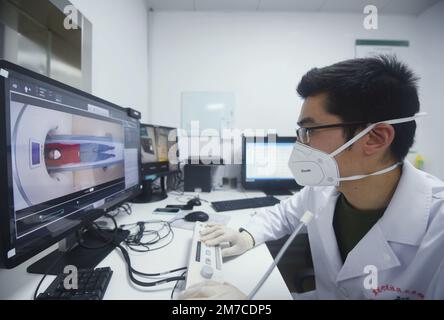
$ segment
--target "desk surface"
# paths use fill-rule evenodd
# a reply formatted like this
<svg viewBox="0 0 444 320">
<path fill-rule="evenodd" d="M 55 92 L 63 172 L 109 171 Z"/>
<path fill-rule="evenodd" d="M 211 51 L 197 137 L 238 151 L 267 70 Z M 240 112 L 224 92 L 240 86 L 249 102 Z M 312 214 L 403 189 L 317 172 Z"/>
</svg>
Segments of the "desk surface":
<svg viewBox="0 0 444 320">
<path fill-rule="evenodd" d="M 137 253 L 130 251 L 131 260 L 134 268 L 143 272 L 150 273 L 160 272 L 186 266 L 188 264 L 190 245 L 193 233 L 189 230 L 174 228 L 174 239 L 169 245 L 159 250 L 145 253 Z M 110 266 L 114 273 L 105 294 L 104 299 L 157 299 L 161 300 L 169 299 L 175 282 L 173 282 L 150 288 L 142 288 L 131 283 L 128 276 L 126 265 L 119 250 L 117 248 L 101 262 L 98 267 Z M 223 269 L 225 280 L 234 285 L 246 294 L 252 290 L 273 260 L 266 246 L 262 244 L 240 256 L 224 261 Z M 55 249 L 55 245 L 12 270 L 0 269 L 0 299 L 31 299 L 40 279 L 41 275 L 26 273 L 26 267 Z M 182 195 L 171 193 L 168 198 L 162 201 L 148 204 L 132 204 L 132 215 L 120 214 L 117 218 L 117 224 L 126 224 L 154 219 L 172 220 L 175 216 L 171 215 L 151 214 L 155 208 L 187 201 L 185 200 L 197 194 L 188 192 Z M 276 267 L 254 299 L 270 300 L 275 299 L 293 299 L 279 271 Z M 200 198 L 209 201 L 218 201 L 258 196 L 263 196 L 262 192 L 250 192 L 231 190 L 225 190 L 208 193 L 200 193 Z M 246 209 L 246 210 L 217 213 L 231 217 L 228 226 L 237 229 L 241 225 L 247 222 L 257 209 Z M 193 210 L 201 210 L 211 214 L 215 212 L 208 202 L 202 201 L 202 206 L 197 207 Z M 54 276 L 48 276 L 43 283 L 39 292 L 44 291 L 54 278 Z"/>
</svg>

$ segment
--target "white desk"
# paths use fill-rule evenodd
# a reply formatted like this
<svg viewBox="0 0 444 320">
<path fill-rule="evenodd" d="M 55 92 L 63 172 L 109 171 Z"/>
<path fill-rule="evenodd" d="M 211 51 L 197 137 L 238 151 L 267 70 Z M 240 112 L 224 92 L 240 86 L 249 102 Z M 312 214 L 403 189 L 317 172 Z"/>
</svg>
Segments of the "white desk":
<svg viewBox="0 0 444 320">
<path fill-rule="evenodd" d="M 148 273 L 162 272 L 176 268 L 187 266 L 192 235 L 192 231 L 178 228 L 174 228 L 175 236 L 173 242 L 164 248 L 153 252 L 141 253 L 130 252 L 131 261 L 135 269 Z M 126 266 L 119 250 L 117 248 L 101 262 L 98 267 L 110 266 L 114 273 L 105 294 L 104 299 L 170 299 L 170 295 L 175 282 L 148 288 L 143 288 L 132 284 L 129 279 Z M 263 244 L 236 258 L 224 261 L 223 270 L 226 281 L 231 283 L 246 294 L 251 291 L 273 261 L 267 247 Z M 12 270 L 0 269 L 0 299 L 31 299 L 41 276 L 27 273 L 25 268 L 57 247 L 55 245 L 48 249 Z M 121 214 L 116 218 L 119 225 L 154 219 L 161 219 L 168 220 L 173 219 L 173 215 L 153 215 L 152 211 L 158 207 L 163 207 L 169 204 L 178 204 L 196 193 L 185 193 L 182 197 L 172 193 L 167 199 L 160 202 L 145 204 L 132 204 L 133 211 L 132 215 Z M 274 299 L 293 299 L 276 267 L 267 281 L 256 295 L 255 299 L 269 300 Z M 200 193 L 201 200 L 216 201 L 258 196 L 263 196 L 262 192 L 240 192 L 233 190 Z M 248 209 L 239 211 L 232 211 L 221 213 L 231 217 L 228 226 L 237 229 L 241 225 L 247 222 L 255 210 Z M 202 201 L 202 205 L 193 209 L 204 211 L 210 214 L 215 213 L 209 203 Z M 55 276 L 48 276 L 43 283 L 39 292 L 43 292 Z"/>
</svg>

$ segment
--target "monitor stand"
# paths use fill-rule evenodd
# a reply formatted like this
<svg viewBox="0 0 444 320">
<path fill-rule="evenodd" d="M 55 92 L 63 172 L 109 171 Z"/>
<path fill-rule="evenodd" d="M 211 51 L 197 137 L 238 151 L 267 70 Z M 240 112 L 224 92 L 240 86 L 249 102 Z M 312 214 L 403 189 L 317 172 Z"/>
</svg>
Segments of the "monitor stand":
<svg viewBox="0 0 444 320">
<path fill-rule="evenodd" d="M 88 249 L 78 246 L 67 252 L 63 248 L 70 248 L 75 241 L 77 241 L 75 234 L 74 234 L 59 242 L 59 248 L 28 267 L 27 270 L 28 273 L 41 274 L 57 275 L 64 272 L 65 266 L 70 265 L 77 267 L 77 269 L 86 269 L 95 268 L 108 254 L 114 250 L 116 246 L 112 243 L 100 249 Z M 82 235 L 85 246 L 92 247 L 99 247 L 104 245 L 103 239 L 99 238 L 94 232 L 88 231 Z M 117 229 L 115 235 L 115 242 L 120 243 L 128 236 L 129 232 L 128 230 Z M 58 259 L 58 261 L 54 266 L 54 262 Z"/>
<path fill-rule="evenodd" d="M 154 192 L 152 186 L 153 180 L 144 180 L 142 183 L 142 193 L 140 194 L 135 198 L 131 200 L 131 202 L 136 203 L 148 203 L 160 201 L 167 198 L 168 197 L 166 192 L 165 185 L 165 178 L 163 175 L 161 178 L 160 176 L 161 182 L 160 181 L 161 187 L 161 191 L 159 192 Z"/>
<path fill-rule="evenodd" d="M 273 188 L 269 188 L 271 189 L 267 189 L 261 190 L 268 196 L 278 196 L 283 195 L 281 196 L 288 195 L 293 195 L 293 193 L 288 189 L 283 189 Z"/>
</svg>

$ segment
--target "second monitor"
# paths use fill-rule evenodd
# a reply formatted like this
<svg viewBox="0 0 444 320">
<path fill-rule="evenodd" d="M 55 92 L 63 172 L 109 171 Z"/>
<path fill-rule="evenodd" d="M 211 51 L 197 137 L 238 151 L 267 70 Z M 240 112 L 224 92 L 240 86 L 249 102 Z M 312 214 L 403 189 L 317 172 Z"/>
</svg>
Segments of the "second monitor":
<svg viewBox="0 0 444 320">
<path fill-rule="evenodd" d="M 242 184 L 245 189 L 257 189 L 262 190 L 268 195 L 291 195 L 290 189 L 299 190 L 301 188 L 294 179 L 288 166 L 288 162 L 296 139 L 295 137 L 273 137 L 273 141 L 267 137 L 244 137 L 242 141 Z"/>
<path fill-rule="evenodd" d="M 141 124 L 140 129 L 141 161 L 141 173 L 143 189 L 141 194 L 133 201 L 137 203 L 144 203 L 161 200 L 167 198 L 164 182 L 164 177 L 177 171 L 178 167 L 177 146 L 177 129 L 169 127 L 151 125 L 149 124 Z M 153 191 L 153 183 L 157 178 L 161 178 L 161 188 L 160 192 Z"/>
</svg>

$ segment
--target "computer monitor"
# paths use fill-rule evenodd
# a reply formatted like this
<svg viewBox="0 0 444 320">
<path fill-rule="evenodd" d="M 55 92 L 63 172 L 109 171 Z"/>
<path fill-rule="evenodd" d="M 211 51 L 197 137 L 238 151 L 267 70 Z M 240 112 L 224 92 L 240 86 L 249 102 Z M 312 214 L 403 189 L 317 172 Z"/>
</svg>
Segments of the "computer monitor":
<svg viewBox="0 0 444 320">
<path fill-rule="evenodd" d="M 250 137 L 242 136 L 242 184 L 245 189 L 257 189 L 262 190 L 269 195 L 282 195 L 291 194 L 290 189 L 297 190 L 301 188 L 294 179 L 288 166 L 288 163 L 296 137 L 273 137 L 273 139 L 266 137 L 258 137 L 256 136 Z"/>
<path fill-rule="evenodd" d="M 111 103 L 46 77 L 5 61 L 0 62 L 0 167 L 2 200 L 0 204 L 0 240 L 1 266 L 12 268 L 52 245 L 74 233 L 116 206 L 140 193 L 140 154 L 139 121 L 129 116 L 127 110 Z M 42 273 L 60 253 L 55 252 L 27 271 Z"/>
<path fill-rule="evenodd" d="M 140 124 L 141 165 L 142 193 L 132 201 L 136 203 L 145 203 L 159 201 L 167 197 L 165 185 L 164 177 L 169 175 L 178 170 L 177 148 L 177 129 L 172 127 L 158 126 L 147 124 Z M 158 192 L 154 192 L 152 182 L 160 177 L 161 179 L 161 190 Z"/>
<path fill-rule="evenodd" d="M 141 124 L 140 129 L 141 157 L 141 167 L 142 177 L 169 171 L 177 170 L 177 129 L 175 128 L 145 124 Z"/>
</svg>

